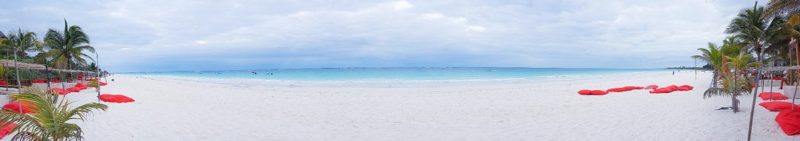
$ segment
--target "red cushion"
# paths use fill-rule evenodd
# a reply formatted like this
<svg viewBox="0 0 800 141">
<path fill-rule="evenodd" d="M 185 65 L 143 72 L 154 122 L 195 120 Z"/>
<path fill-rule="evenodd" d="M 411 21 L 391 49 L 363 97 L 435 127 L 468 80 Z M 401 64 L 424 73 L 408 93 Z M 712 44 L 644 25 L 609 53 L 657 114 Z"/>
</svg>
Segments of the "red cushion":
<svg viewBox="0 0 800 141">
<path fill-rule="evenodd" d="M 134 102 L 135 100 L 129 97 L 123 95 L 117 94 L 103 94 L 98 97 L 101 101 L 108 102 L 117 103 L 121 103 Z"/>
<path fill-rule="evenodd" d="M 52 87 L 51 92 L 56 94 L 63 95 L 70 93 L 68 92 L 70 91 L 59 88 L 53 88 Z"/>
<path fill-rule="evenodd" d="M 3 110 L 9 110 L 17 112 L 26 113 L 36 112 L 36 107 L 31 103 L 23 101 L 24 102 L 13 101 L 3 106 Z M 22 106 L 22 108 L 20 111 L 20 106 Z"/>
<path fill-rule="evenodd" d="M 3 126 L 0 129 L 0 139 L 4 138 L 6 135 L 10 134 L 17 125 L 18 124 L 16 124 L 12 122 L 2 122 L 1 124 L 0 122 L 0 126 Z"/>
<path fill-rule="evenodd" d="M 773 101 L 771 102 L 763 102 L 759 104 L 761 106 L 765 108 L 770 111 L 778 111 L 787 110 L 791 110 L 794 105 L 795 107 L 795 109 L 800 109 L 800 106 L 792 104 L 792 103 L 780 101 Z"/>
<path fill-rule="evenodd" d="M 689 85 L 681 85 L 683 86 L 679 86 L 677 90 L 680 91 L 689 91 L 693 89 L 693 87 Z"/>
<path fill-rule="evenodd" d="M 642 89 L 645 87 L 635 86 L 625 86 L 623 87 L 619 87 L 608 89 L 607 92 L 624 92 L 633 90 Z"/>
<path fill-rule="evenodd" d="M 666 88 L 658 88 L 652 91 L 649 92 L 652 94 L 661 94 L 670 93 L 674 91 L 675 91 L 675 90 L 668 87 L 664 87 Z"/>
<path fill-rule="evenodd" d="M 588 95 L 591 94 L 591 90 L 584 89 L 579 91 L 578 90 L 578 94 L 584 95 Z"/>
<path fill-rule="evenodd" d="M 638 86 L 625 86 L 624 88 L 632 90 L 643 89 L 644 89 L 644 87 Z"/>
<path fill-rule="evenodd" d="M 629 91 L 628 89 L 624 88 L 610 88 L 612 89 L 607 89 L 607 92 L 622 92 Z"/>
<path fill-rule="evenodd" d="M 608 94 L 608 92 L 601 90 L 592 90 L 591 93 L 593 95 L 604 95 Z"/>
<path fill-rule="evenodd" d="M 762 98 L 762 100 L 785 100 L 789 98 L 785 96 L 778 92 L 763 92 L 758 95 L 758 96 Z"/>
<path fill-rule="evenodd" d="M 779 112 L 775 119 L 779 126 L 783 130 L 785 134 L 790 135 L 795 135 L 800 134 L 800 111 L 794 110 L 785 110 Z"/>
<path fill-rule="evenodd" d="M 72 87 L 65 89 L 70 92 L 81 92 L 79 91 L 83 89 L 76 87 L 75 87 Z"/>
</svg>

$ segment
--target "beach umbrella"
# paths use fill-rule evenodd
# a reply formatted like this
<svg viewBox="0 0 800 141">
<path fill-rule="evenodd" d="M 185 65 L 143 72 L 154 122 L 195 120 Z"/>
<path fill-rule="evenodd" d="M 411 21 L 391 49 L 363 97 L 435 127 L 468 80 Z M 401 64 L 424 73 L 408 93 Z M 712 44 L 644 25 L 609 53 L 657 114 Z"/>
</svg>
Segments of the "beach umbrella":
<svg viewBox="0 0 800 141">
<path fill-rule="evenodd" d="M 101 95 L 97 97 L 102 101 L 106 102 L 117 103 L 123 103 L 134 102 L 135 100 L 131 98 L 124 95 L 118 94 L 101 94 Z"/>
</svg>

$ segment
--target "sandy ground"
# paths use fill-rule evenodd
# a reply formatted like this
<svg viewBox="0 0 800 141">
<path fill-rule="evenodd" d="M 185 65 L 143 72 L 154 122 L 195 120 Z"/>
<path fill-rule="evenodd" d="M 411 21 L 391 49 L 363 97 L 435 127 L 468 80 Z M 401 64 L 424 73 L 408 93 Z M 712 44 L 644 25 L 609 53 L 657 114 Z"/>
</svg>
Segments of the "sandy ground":
<svg viewBox="0 0 800 141">
<path fill-rule="evenodd" d="M 684 71 L 673 75 L 669 72 L 630 73 L 599 76 L 572 76 L 548 78 L 541 80 L 515 80 L 460 82 L 303 82 L 280 81 L 195 79 L 128 75 L 115 75 L 109 86 L 103 88 L 103 93 L 121 93 L 135 98 L 137 102 L 126 104 L 111 104 L 108 111 L 97 113 L 87 121 L 81 123 L 87 140 L 286 140 L 308 141 L 313 140 L 428 140 L 432 141 L 449 140 L 720 140 L 746 140 L 751 95 L 740 97 L 744 111 L 735 114 L 727 110 L 713 110 L 722 106 L 730 106 L 730 97 L 702 98 L 702 92 L 707 88 L 710 81 L 710 73 L 697 73 Z M 581 88 L 604 89 L 620 86 L 650 84 L 666 85 L 673 84 L 689 84 L 695 86 L 695 91 L 653 95 L 644 90 L 598 96 L 582 96 L 575 93 Z M 775 114 L 757 106 L 753 140 L 800 140 L 800 138 L 784 135 L 774 121 Z M 69 99 L 80 103 L 96 101 L 94 89 L 89 89 L 77 94 L 69 94 Z"/>
</svg>

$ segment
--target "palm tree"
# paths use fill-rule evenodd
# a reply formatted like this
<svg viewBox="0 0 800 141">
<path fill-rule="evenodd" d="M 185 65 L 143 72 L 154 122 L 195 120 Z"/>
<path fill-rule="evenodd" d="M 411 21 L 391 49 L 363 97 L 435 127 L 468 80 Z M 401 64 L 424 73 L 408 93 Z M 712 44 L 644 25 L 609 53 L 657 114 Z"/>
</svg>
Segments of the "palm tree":
<svg viewBox="0 0 800 141">
<path fill-rule="evenodd" d="M 57 103 L 53 101 L 59 95 L 40 93 L 24 93 L 10 96 L 18 101 L 29 102 L 36 108 L 35 112 L 25 114 L 10 110 L 4 110 L 0 111 L 0 121 L 8 121 L 18 125 L 14 130 L 18 133 L 11 138 L 11 140 L 34 140 L 41 141 L 50 140 L 54 141 L 71 140 L 81 140 L 83 132 L 79 126 L 74 123 L 69 122 L 73 120 L 79 120 L 84 121 L 92 111 L 106 110 L 107 106 L 100 103 L 90 103 L 81 105 L 73 108 L 69 106 L 70 103 L 63 99 Z"/>
<path fill-rule="evenodd" d="M 725 32 L 733 35 L 739 40 L 744 42 L 749 47 L 751 52 L 755 52 L 757 56 L 757 62 L 762 62 L 764 57 L 765 48 L 770 47 L 771 43 L 776 43 L 782 33 L 783 21 L 779 16 L 769 17 L 764 7 L 758 7 L 756 2 L 752 9 L 745 9 L 738 14 L 731 22 Z M 748 140 L 750 140 L 752 128 L 752 123 L 754 112 L 750 113 L 750 119 L 748 129 Z M 757 74 L 754 81 L 758 82 L 761 76 L 762 64 L 757 69 Z M 753 94 L 751 109 L 753 111 L 755 106 L 756 94 Z"/>
<path fill-rule="evenodd" d="M 692 58 L 699 59 L 706 62 L 707 63 L 713 68 L 713 73 L 711 87 L 715 87 L 717 84 L 719 76 L 719 72 L 721 72 L 722 66 L 723 64 L 722 59 L 724 55 L 722 51 L 718 48 L 716 44 L 712 43 L 708 43 L 708 47 L 706 48 L 698 48 L 697 50 L 702 52 L 702 54 L 692 56 Z"/>
<path fill-rule="evenodd" d="M 785 14 L 796 14 L 800 13 L 800 0 L 770 0 L 770 2 L 766 5 L 768 5 L 768 9 L 766 14 L 773 16 Z"/>
<path fill-rule="evenodd" d="M 48 50 L 48 56 L 52 57 L 54 62 L 54 66 L 61 68 L 71 69 L 73 65 L 87 65 L 86 59 L 93 59 L 85 53 L 87 51 L 93 53 L 95 52 L 95 49 L 89 45 L 90 42 L 88 37 L 79 26 L 68 26 L 66 19 L 65 21 L 64 30 L 60 32 L 54 29 L 49 29 L 45 37 L 45 44 Z"/>
<path fill-rule="evenodd" d="M 13 54 L 15 62 L 14 63 L 15 67 L 16 82 L 18 86 L 21 86 L 21 81 L 19 78 L 19 70 L 16 66 L 18 59 L 17 60 L 18 52 L 17 54 L 18 51 L 23 50 L 34 49 L 41 47 L 41 43 L 38 40 L 35 33 L 31 32 L 23 32 L 22 33 L 21 28 L 15 36 L 15 34 L 11 34 L 8 38 L 8 46 L 6 47 L 11 47 L 14 53 Z"/>
<path fill-rule="evenodd" d="M 736 97 L 744 92 L 750 92 L 751 88 L 750 82 L 746 74 L 746 69 L 757 65 L 757 63 L 752 63 L 752 56 L 748 53 L 744 52 L 740 52 L 737 56 L 724 56 L 725 58 L 722 71 L 722 76 L 721 80 L 722 86 L 721 88 L 717 87 L 712 87 L 704 92 L 704 98 L 715 96 L 730 96 L 732 101 L 731 107 L 734 113 L 739 112 L 738 105 L 739 101 Z"/>
<path fill-rule="evenodd" d="M 769 43 L 781 35 L 782 23 L 784 22 L 778 17 L 766 19 L 764 7 L 759 7 L 755 4 L 752 9 L 746 9 L 740 12 L 730 23 L 725 32 L 733 35 L 737 39 L 742 41 L 748 46 L 750 51 L 756 53 L 759 61 L 762 59 L 765 47 L 769 47 Z"/>
</svg>

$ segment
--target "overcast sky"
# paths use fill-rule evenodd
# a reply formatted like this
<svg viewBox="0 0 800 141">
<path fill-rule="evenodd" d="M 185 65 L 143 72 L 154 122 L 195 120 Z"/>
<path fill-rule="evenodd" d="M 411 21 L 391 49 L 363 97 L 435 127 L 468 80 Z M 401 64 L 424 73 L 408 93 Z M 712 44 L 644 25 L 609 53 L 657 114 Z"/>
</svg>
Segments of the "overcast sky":
<svg viewBox="0 0 800 141">
<path fill-rule="evenodd" d="M 90 37 L 92 45 L 100 52 L 100 66 L 116 72 L 139 71 L 205 70 L 236 70 L 282 68 L 353 67 L 526 67 L 611 68 L 655 68 L 673 66 L 692 66 L 695 61 L 688 56 L 698 53 L 695 48 L 705 47 L 707 42 L 719 42 L 726 36 L 723 32 L 730 20 L 742 9 L 753 5 L 753 0 L 665 0 L 661 1 L 641 0 L 540 0 L 477 1 L 467 0 L 419 1 L 384 1 L 278 0 L 274 1 L 256 0 L 154 0 L 113 0 L 107 1 L 79 0 L 75 1 L 5 1 L 0 7 L 0 29 L 5 33 L 21 29 L 38 33 L 40 38 L 49 27 L 61 30 L 65 18 L 72 24 L 81 26 Z"/>
</svg>

